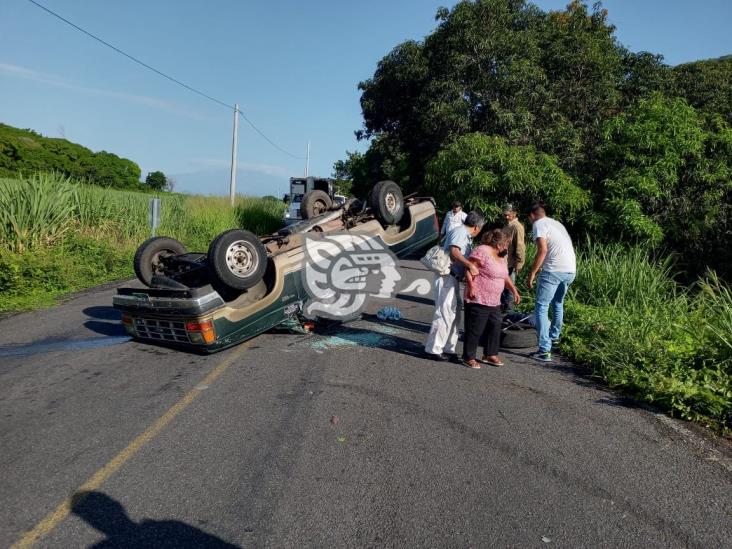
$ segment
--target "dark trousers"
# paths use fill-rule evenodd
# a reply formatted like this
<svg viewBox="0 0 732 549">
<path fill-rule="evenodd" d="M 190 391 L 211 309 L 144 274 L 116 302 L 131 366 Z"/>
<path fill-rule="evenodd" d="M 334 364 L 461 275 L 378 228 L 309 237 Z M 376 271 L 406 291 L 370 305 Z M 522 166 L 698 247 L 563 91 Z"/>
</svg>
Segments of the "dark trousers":
<svg viewBox="0 0 732 549">
<path fill-rule="evenodd" d="M 479 343 L 483 344 L 485 356 L 497 355 L 500 343 L 501 323 L 501 315 L 500 306 L 487 306 L 474 303 L 465 303 L 465 316 L 463 360 L 476 359 L 476 353 Z"/>
<path fill-rule="evenodd" d="M 508 312 L 512 311 L 514 309 L 515 301 L 512 293 L 508 289 L 504 289 L 501 296 L 501 306 L 503 311 Z M 510 267 L 508 270 L 512 282 L 516 283 L 516 276 L 515 267 Z"/>
</svg>

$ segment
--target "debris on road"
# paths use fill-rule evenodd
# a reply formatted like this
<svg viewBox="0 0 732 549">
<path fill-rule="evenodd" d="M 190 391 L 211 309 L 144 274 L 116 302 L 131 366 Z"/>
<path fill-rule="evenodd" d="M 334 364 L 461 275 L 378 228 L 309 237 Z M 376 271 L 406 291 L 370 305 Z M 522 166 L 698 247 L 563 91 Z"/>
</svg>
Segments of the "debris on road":
<svg viewBox="0 0 732 549">
<path fill-rule="evenodd" d="M 332 424 L 337 424 L 340 422 L 340 418 L 339 417 L 334 415 L 334 416 L 331 417 L 330 422 Z"/>
<path fill-rule="evenodd" d="M 541 538 L 542 542 L 546 543 L 550 543 L 552 540 L 549 538 L 545 536 L 542 536 Z"/>
<path fill-rule="evenodd" d="M 401 319 L 401 311 L 397 307 L 393 306 L 386 306 L 379 310 L 376 315 L 379 320 L 390 320 L 397 321 Z"/>
</svg>

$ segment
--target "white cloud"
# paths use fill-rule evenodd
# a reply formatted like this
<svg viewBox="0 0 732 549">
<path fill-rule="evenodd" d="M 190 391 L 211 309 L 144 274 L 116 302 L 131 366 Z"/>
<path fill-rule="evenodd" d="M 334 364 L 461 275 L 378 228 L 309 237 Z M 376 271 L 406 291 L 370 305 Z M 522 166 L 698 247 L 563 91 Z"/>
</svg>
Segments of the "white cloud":
<svg viewBox="0 0 732 549">
<path fill-rule="evenodd" d="M 29 80 L 44 84 L 90 94 L 113 98 L 119 100 L 143 105 L 149 107 L 200 120 L 212 120 L 212 117 L 204 116 L 191 111 L 186 108 L 175 103 L 147 96 L 109 90 L 82 85 L 52 74 L 37 71 L 28 68 L 10 64 L 0 63 L 0 75 L 7 76 Z"/>
</svg>

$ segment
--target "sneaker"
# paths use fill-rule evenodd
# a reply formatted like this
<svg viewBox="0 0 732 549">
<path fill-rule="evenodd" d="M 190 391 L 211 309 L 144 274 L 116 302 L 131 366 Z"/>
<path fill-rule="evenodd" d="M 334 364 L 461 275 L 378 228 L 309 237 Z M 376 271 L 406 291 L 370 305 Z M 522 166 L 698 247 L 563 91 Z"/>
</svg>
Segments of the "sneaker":
<svg viewBox="0 0 732 549">
<path fill-rule="evenodd" d="M 551 350 L 554 351 L 558 352 L 560 349 L 560 341 L 558 340 L 553 340 L 551 343 Z"/>
<path fill-rule="evenodd" d="M 528 357 L 543 362 L 553 362 L 551 352 L 536 351 L 529 354 Z"/>
</svg>

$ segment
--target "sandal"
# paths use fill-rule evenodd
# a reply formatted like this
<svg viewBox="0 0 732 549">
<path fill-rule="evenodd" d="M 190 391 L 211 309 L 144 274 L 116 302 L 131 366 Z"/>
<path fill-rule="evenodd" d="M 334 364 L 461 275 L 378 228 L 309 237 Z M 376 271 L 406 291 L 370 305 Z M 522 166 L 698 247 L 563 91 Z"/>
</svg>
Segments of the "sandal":
<svg viewBox="0 0 732 549">
<path fill-rule="evenodd" d="M 480 364 L 478 363 L 476 359 L 470 359 L 468 360 L 463 360 L 463 364 L 467 367 L 471 369 L 475 369 L 476 370 L 481 368 Z"/>
<path fill-rule="evenodd" d="M 496 356 L 495 358 L 486 356 L 481 357 L 481 362 L 497 367 L 504 366 L 504 363 Z"/>
</svg>

